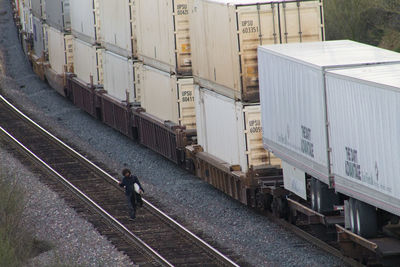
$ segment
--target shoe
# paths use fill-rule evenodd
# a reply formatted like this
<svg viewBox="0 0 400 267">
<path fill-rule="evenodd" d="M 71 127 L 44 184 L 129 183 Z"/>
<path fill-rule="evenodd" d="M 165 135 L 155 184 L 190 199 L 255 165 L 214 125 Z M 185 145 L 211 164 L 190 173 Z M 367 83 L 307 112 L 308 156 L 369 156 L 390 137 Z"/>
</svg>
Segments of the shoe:
<svg viewBox="0 0 400 267">
<path fill-rule="evenodd" d="M 137 217 L 130 217 L 129 220 L 131 221 L 135 221 L 133 220 Z"/>
</svg>

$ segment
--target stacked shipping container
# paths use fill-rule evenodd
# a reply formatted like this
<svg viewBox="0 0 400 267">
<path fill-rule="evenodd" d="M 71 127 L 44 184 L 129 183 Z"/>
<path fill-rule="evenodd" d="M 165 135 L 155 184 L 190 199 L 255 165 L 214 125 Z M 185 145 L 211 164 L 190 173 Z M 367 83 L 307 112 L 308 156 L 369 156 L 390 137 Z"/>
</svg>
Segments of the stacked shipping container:
<svg viewBox="0 0 400 267">
<path fill-rule="evenodd" d="M 97 55 L 101 57 L 103 69 L 103 77 L 102 81 L 103 87 L 106 91 L 107 99 L 111 98 L 120 103 L 130 103 L 135 102 L 136 98 L 134 83 L 134 64 L 136 56 L 136 49 L 133 1 L 126 1 L 120 0 L 116 1 L 98 0 L 98 9 L 101 25 L 101 30 L 97 25 L 97 42 L 101 44 L 104 49 L 102 53 Z"/>
<path fill-rule="evenodd" d="M 64 94 L 64 90 L 65 84 L 64 80 L 65 73 L 73 71 L 73 37 L 71 34 L 69 6 L 69 0 L 47 0 L 45 4 L 42 8 L 44 16 L 46 19 L 46 28 L 47 50 L 49 66 L 45 68 L 45 76 L 50 85 L 58 91 L 59 93 Z"/>
<path fill-rule="evenodd" d="M 99 45 L 100 43 L 100 25 L 99 2 L 96 0 L 70 0 L 70 7 L 69 5 L 71 20 L 71 31 L 74 38 L 73 42 L 74 56 L 74 73 L 79 80 L 87 84 L 101 85 L 103 78 L 102 63 L 101 59 L 102 55 L 102 50 Z"/>
<path fill-rule="evenodd" d="M 144 62 L 139 64 L 135 67 L 136 73 L 135 85 L 136 87 L 136 98 L 147 111 L 163 120 L 168 120 L 192 130 L 195 128 L 195 120 L 193 82 L 191 64 L 191 54 L 189 30 L 188 4 L 186 0 L 140 0 L 135 2 L 137 53 L 138 59 Z"/>
<path fill-rule="evenodd" d="M 190 34 L 192 49 L 192 59 L 194 80 L 197 85 L 195 90 L 198 142 L 205 151 L 223 160 L 231 165 L 239 165 L 244 174 L 251 168 L 256 169 L 268 166 L 272 164 L 280 165 L 280 161 L 273 155 L 263 149 L 258 84 L 257 55 L 257 46 L 261 44 L 277 44 L 281 43 L 319 41 L 323 40 L 324 29 L 323 22 L 322 1 L 316 0 L 292 1 L 202 0 L 189 0 Z M 222 127 L 228 129 L 222 134 L 218 134 Z"/>
<path fill-rule="evenodd" d="M 324 80 L 325 72 L 330 69 L 342 69 L 354 66 L 360 66 L 372 64 L 395 62 L 400 60 L 400 55 L 394 52 L 350 41 L 330 41 L 326 42 L 263 46 L 259 48 L 261 101 L 262 115 L 262 123 L 266 126 L 263 132 L 263 142 L 266 148 L 272 151 L 283 160 L 318 179 L 326 184 L 332 184 L 331 178 L 329 148 L 325 102 L 325 85 Z M 292 192 L 296 192 L 296 188 L 289 188 Z M 278 116 L 269 116 L 269 114 L 281 114 Z M 301 177 L 304 183 L 305 175 Z"/>
</svg>

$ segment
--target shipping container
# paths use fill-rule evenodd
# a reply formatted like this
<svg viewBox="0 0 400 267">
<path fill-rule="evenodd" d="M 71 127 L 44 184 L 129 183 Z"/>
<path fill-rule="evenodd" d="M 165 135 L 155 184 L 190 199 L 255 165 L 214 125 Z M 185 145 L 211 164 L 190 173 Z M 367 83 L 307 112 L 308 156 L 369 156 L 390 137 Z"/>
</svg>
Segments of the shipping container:
<svg viewBox="0 0 400 267">
<path fill-rule="evenodd" d="M 28 0 L 23 1 L 27 3 L 24 4 L 31 9 L 32 14 L 38 18 L 42 19 L 46 19 L 45 8 L 45 0 L 29 0 L 30 4 L 28 4 Z M 48 0 L 51 1 L 55 1 L 53 0 Z"/>
<path fill-rule="evenodd" d="M 280 165 L 280 161 L 274 156 L 263 148 L 262 139 L 262 129 L 261 122 L 260 105 L 256 104 L 245 104 L 198 86 L 195 86 L 195 97 L 198 144 L 202 146 L 204 151 L 226 162 L 231 165 L 240 165 L 242 173 L 246 173 L 250 167 L 258 168 L 273 165 Z"/>
<path fill-rule="evenodd" d="M 110 95 L 121 101 L 134 102 L 135 98 L 134 81 L 134 69 L 132 60 L 118 55 L 108 51 L 104 51 L 103 56 L 104 85 L 104 88 L 107 92 Z"/>
<path fill-rule="evenodd" d="M 23 17 L 21 21 L 22 25 L 22 30 L 26 33 L 32 33 L 32 17 L 31 11 L 29 7 L 24 7 L 23 10 Z"/>
<path fill-rule="evenodd" d="M 45 5 L 46 23 L 54 28 L 58 29 L 60 31 L 70 31 L 71 26 L 70 13 L 70 5 L 69 0 L 48 0 Z"/>
<path fill-rule="evenodd" d="M 331 71 L 326 74 L 327 103 L 330 143 L 332 159 L 332 171 L 334 175 L 336 191 L 360 200 L 400 216 L 400 179 L 398 175 L 400 171 L 399 139 L 400 133 L 400 123 L 398 116 L 400 97 L 400 64 L 372 66 L 365 67 Z"/>
<path fill-rule="evenodd" d="M 103 21 L 100 34 L 101 36 L 102 44 L 106 49 L 110 51 L 126 57 L 137 57 L 136 49 L 135 16 L 133 5 L 134 0 L 116 0 L 112 1 L 106 0 L 99 0 L 100 21 Z"/>
<path fill-rule="evenodd" d="M 70 0 L 70 10 L 71 26 L 71 30 L 74 36 L 88 43 L 93 44 L 100 42 L 99 36 L 100 28 L 100 20 L 99 7 L 98 0 Z"/>
<path fill-rule="evenodd" d="M 74 57 L 74 73 L 76 74 L 77 78 L 86 83 L 89 84 L 93 82 L 94 85 L 103 85 L 103 78 L 102 61 L 103 49 L 99 48 L 98 46 L 87 43 L 77 38 L 74 38 L 74 43 L 73 47 L 74 51 L 73 55 Z"/>
<path fill-rule="evenodd" d="M 138 87 L 140 91 L 141 106 L 145 108 L 146 112 L 155 116 L 162 120 L 169 120 L 179 125 L 186 126 L 187 129 L 193 129 L 196 127 L 196 123 L 194 101 L 194 92 L 193 77 L 181 77 L 141 64 L 137 69 L 139 73 L 136 75 L 135 88 Z"/>
<path fill-rule="evenodd" d="M 191 75 L 191 52 L 189 30 L 189 21 L 187 0 L 137 0 L 135 4 L 137 31 L 137 51 L 139 59 L 146 64 L 164 71 L 182 75 Z"/>
<path fill-rule="evenodd" d="M 63 33 L 52 27 L 48 26 L 47 28 L 48 44 L 48 53 L 49 61 L 51 69 L 55 71 L 58 74 L 62 74 L 66 71 L 72 71 L 73 67 L 73 35 Z"/>
<path fill-rule="evenodd" d="M 324 77 L 326 70 L 339 68 L 398 61 L 400 60 L 400 54 L 360 43 L 346 40 L 337 41 L 259 46 L 258 51 L 262 121 L 264 126 L 263 139 L 264 146 L 283 160 L 327 184 L 331 184 L 328 151 L 329 146 L 326 126 L 327 122 L 326 113 Z"/>
<path fill-rule="evenodd" d="M 259 102 L 257 58 L 257 45 L 299 42 L 321 41 L 324 37 L 323 15 L 322 0 L 289 1 L 209 0 L 189 0 L 190 34 L 192 50 L 193 72 L 195 82 L 206 88 L 211 88 L 219 93 L 234 99 L 250 102 Z"/>
<path fill-rule="evenodd" d="M 33 51 L 36 57 L 40 57 L 44 56 L 44 52 L 46 51 L 47 47 L 47 34 L 46 27 L 42 22 L 41 20 L 33 16 L 32 18 L 33 32 Z"/>
</svg>

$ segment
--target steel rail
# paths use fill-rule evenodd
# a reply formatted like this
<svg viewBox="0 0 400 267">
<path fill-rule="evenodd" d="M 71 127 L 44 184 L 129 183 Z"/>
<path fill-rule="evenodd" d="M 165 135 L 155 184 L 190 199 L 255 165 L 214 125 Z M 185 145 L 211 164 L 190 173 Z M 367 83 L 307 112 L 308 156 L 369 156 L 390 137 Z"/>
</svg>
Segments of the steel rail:
<svg viewBox="0 0 400 267">
<path fill-rule="evenodd" d="M 24 145 L 13 136 L 0 126 L 0 132 L 11 140 L 21 148 L 31 157 L 36 161 L 46 168 L 52 175 L 56 176 L 58 180 L 62 182 L 73 194 L 77 196 L 111 224 L 114 228 L 121 232 L 126 237 L 137 245 L 146 250 L 147 253 L 158 262 L 164 266 L 174 266 L 160 255 L 137 236 L 128 229 L 116 219 L 95 202 L 79 189 L 71 183 L 50 166 Z"/>
<path fill-rule="evenodd" d="M 238 267 L 240 266 L 206 242 L 187 229 L 182 225 L 165 213 L 156 207 L 144 198 L 143 197 L 143 202 L 149 207 L 170 222 L 174 226 L 193 239 L 200 244 L 205 248 L 215 257 L 222 263 L 227 266 L 233 266 Z M 113 180 L 117 185 L 119 182 L 118 180 L 110 175 L 105 171 L 82 155 L 67 144 L 42 127 L 30 118 L 17 108 L 1 95 L 0 94 L 0 99 L 16 112 L 20 116 L 29 122 L 44 133 L 49 136 L 60 144 L 71 153 L 77 157 L 85 161 L 86 163 L 109 179 Z M 4 131 L 1 125 L 0 128 Z M 47 167 L 51 168 L 50 166 Z"/>
</svg>

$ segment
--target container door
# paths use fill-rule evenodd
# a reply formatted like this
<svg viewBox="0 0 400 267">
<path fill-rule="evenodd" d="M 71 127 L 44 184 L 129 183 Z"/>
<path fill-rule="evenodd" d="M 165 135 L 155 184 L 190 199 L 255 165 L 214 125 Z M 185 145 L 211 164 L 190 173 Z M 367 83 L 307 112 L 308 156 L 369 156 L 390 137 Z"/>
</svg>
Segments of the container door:
<svg viewBox="0 0 400 267">
<path fill-rule="evenodd" d="M 187 5 L 188 0 L 174 0 L 174 24 L 175 40 L 176 62 L 177 70 L 179 74 L 191 74 L 191 50 L 190 43 L 189 26 L 188 3 Z"/>
<path fill-rule="evenodd" d="M 137 39 L 136 34 L 137 36 L 136 29 L 136 10 L 134 6 L 134 1 L 132 0 L 130 0 L 129 3 L 130 24 L 131 40 L 131 46 L 133 58 L 137 58 Z"/>
<path fill-rule="evenodd" d="M 302 42 L 323 41 L 323 29 L 324 31 L 322 16 L 322 3 L 319 0 L 315 1 L 304 1 L 285 3 L 279 3 L 281 34 L 282 43 Z"/>
<path fill-rule="evenodd" d="M 62 9 L 63 17 L 63 24 L 64 30 L 69 31 L 71 28 L 70 11 L 70 6 L 69 1 L 64 1 L 62 6 L 63 10 Z"/>
<path fill-rule="evenodd" d="M 259 100 L 258 80 L 257 49 L 258 45 L 275 44 L 280 42 L 279 37 L 278 4 L 264 4 L 261 5 L 237 6 L 237 25 L 239 49 L 239 53 L 241 68 L 242 100 L 253 102 Z"/>
<path fill-rule="evenodd" d="M 178 98 L 179 120 L 179 124 L 186 126 L 187 129 L 196 129 L 196 115 L 194 97 L 194 87 L 193 78 L 179 78 L 177 86 L 178 86 Z"/>
<path fill-rule="evenodd" d="M 271 153 L 267 151 L 263 148 L 261 118 L 260 105 L 256 105 L 252 106 L 247 106 L 243 108 L 245 123 L 246 147 L 246 151 L 248 162 L 248 166 L 259 167 L 257 166 L 277 165 L 281 165 L 281 161 Z"/>
<path fill-rule="evenodd" d="M 65 35 L 64 40 L 66 59 L 67 71 L 70 72 L 74 72 L 73 61 L 74 63 L 74 49 L 73 44 L 74 46 L 74 40 L 72 35 Z"/>
<path fill-rule="evenodd" d="M 95 26 L 95 40 L 99 42 L 101 42 L 101 32 L 100 34 L 101 28 L 100 11 L 99 4 L 100 6 L 99 0 L 95 0 L 93 1 L 94 7 L 93 5 L 94 12 Z"/>
<path fill-rule="evenodd" d="M 134 79 L 135 97 L 135 101 L 139 103 L 141 102 L 141 94 L 143 79 L 143 64 L 139 62 L 134 62 L 133 66 L 134 70 Z"/>
<path fill-rule="evenodd" d="M 96 69 L 97 67 L 98 84 L 104 84 L 104 78 L 103 61 L 103 53 L 104 49 L 96 49 L 96 62 L 97 64 Z"/>
</svg>

